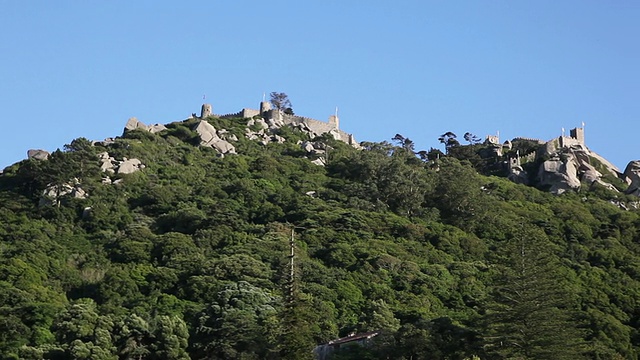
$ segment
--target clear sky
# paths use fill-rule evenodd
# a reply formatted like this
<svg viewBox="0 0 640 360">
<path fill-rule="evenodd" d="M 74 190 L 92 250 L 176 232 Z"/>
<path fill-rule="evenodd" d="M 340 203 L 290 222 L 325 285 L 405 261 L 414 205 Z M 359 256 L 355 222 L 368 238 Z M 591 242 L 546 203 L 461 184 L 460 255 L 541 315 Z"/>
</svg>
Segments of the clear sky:
<svg viewBox="0 0 640 360">
<path fill-rule="evenodd" d="M 146 124 L 181 120 L 198 111 L 203 101 L 213 104 L 214 114 L 234 113 L 245 107 L 257 108 L 264 92 L 287 92 L 297 114 L 324 120 L 339 107 L 341 127 L 361 141 L 389 141 L 397 132 L 415 141 L 417 150 L 439 147 L 438 135 L 451 130 L 460 137 L 468 131 L 482 137 L 500 131 L 501 141 L 519 136 L 548 140 L 585 122 L 587 146 L 623 169 L 628 161 L 640 158 L 635 126 L 640 118 L 640 1 L 543 0 L 527 1 L 325 0 L 321 1 L 277 0 L 266 1 L 220 0 L 183 1 L 147 0 L 72 1 L 0 0 L 0 169 L 25 158 L 28 148 L 41 148 L 52 151 L 80 136 L 97 140 L 120 135 L 128 118 L 134 116 Z"/>
</svg>

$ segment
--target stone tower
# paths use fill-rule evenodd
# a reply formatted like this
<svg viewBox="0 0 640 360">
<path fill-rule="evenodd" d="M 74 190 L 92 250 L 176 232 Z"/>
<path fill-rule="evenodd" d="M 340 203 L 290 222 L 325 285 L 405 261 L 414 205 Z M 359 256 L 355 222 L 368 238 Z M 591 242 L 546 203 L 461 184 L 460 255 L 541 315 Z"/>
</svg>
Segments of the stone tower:
<svg viewBox="0 0 640 360">
<path fill-rule="evenodd" d="M 263 114 L 268 111 L 271 110 L 271 103 L 267 101 L 262 101 L 260 104 L 260 114 Z"/>
<path fill-rule="evenodd" d="M 585 145 L 584 131 L 584 127 L 579 127 L 581 128 L 575 128 L 570 130 L 570 137 L 577 140 L 581 145 Z"/>
<path fill-rule="evenodd" d="M 331 115 L 328 120 L 329 125 L 331 125 L 334 129 L 338 130 L 339 128 L 339 117 L 336 115 Z"/>
<path fill-rule="evenodd" d="M 203 104 L 201 108 L 201 114 L 200 118 L 204 118 L 208 117 L 212 115 L 212 105 L 210 104 Z"/>
</svg>

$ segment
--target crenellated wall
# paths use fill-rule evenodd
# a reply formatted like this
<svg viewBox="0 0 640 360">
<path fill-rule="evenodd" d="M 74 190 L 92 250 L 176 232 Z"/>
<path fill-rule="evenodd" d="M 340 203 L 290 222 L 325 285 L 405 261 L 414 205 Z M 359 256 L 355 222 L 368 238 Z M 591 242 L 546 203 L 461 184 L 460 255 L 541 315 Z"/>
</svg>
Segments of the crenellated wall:
<svg viewBox="0 0 640 360">
<path fill-rule="evenodd" d="M 539 144 L 544 144 L 547 142 L 539 139 L 523 137 L 517 137 L 513 139 L 512 138 L 512 142 L 517 141 L 528 141 L 535 142 Z"/>
<path fill-rule="evenodd" d="M 304 126 L 305 128 L 316 136 L 328 133 L 332 134 L 334 138 L 354 146 L 359 146 L 352 134 L 349 134 L 339 129 L 339 119 L 337 115 L 331 115 L 326 122 L 311 118 L 295 115 L 290 115 L 276 109 L 271 109 L 270 103 L 266 102 L 260 102 L 260 110 L 245 108 L 236 113 L 220 115 L 213 115 L 222 118 L 251 118 L 260 115 L 267 120 L 274 120 L 283 124 Z M 210 109 L 212 105 L 206 104 Z"/>
</svg>

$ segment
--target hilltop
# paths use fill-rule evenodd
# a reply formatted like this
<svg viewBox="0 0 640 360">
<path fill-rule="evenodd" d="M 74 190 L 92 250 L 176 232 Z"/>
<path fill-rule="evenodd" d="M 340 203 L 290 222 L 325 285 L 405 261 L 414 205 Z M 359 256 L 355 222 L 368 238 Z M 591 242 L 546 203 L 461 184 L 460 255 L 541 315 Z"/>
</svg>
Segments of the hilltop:
<svg viewBox="0 0 640 360">
<path fill-rule="evenodd" d="M 5 359 L 303 359 L 315 356 L 336 359 L 430 359 L 501 358 L 574 359 L 637 358 L 640 347 L 640 315 L 636 301 L 640 296 L 640 217 L 631 169 L 623 174 L 588 149 L 580 128 L 550 141 L 520 138 L 502 142 L 495 136 L 461 145 L 453 133 L 442 135 L 446 150 L 415 150 L 410 138 L 397 134 L 391 143 L 356 142 L 353 136 L 342 131 L 336 114 L 326 122 L 289 114 L 261 103 L 259 110 L 245 109 L 235 114 L 215 115 L 209 104 L 187 119 L 149 126 L 132 117 L 121 136 L 94 142 L 80 137 L 54 153 L 32 152 L 30 158 L 7 167 L 0 176 L 0 352 Z M 353 332 L 368 341 L 366 347 L 341 347 Z"/>
<path fill-rule="evenodd" d="M 640 195 L 640 161 L 630 161 L 624 171 L 620 171 L 616 166 L 587 147 L 585 140 L 585 129 L 582 123 L 582 127 L 571 129 L 566 136 L 563 128 L 561 136 L 547 141 L 524 137 L 517 137 L 501 143 L 499 135 L 487 135 L 484 141 L 470 133 L 465 133 L 466 145 L 461 144 L 453 132 L 444 133 L 439 140 L 444 146 L 447 154 L 460 160 L 469 160 L 481 174 L 503 176 L 514 182 L 533 186 L 555 194 L 587 188 L 592 189 L 602 187 L 619 193 Z M 263 145 L 273 141 L 284 142 L 284 138 L 277 135 L 280 127 L 287 126 L 303 132 L 311 138 L 327 134 L 356 148 L 361 148 L 354 136 L 341 130 L 337 113 L 330 116 L 327 122 L 293 114 L 279 109 L 272 109 L 270 102 L 264 101 L 259 104 L 259 109 L 245 108 L 235 113 L 220 115 L 213 114 L 211 104 L 203 104 L 199 116 L 193 113 L 183 124 L 213 117 L 220 119 L 248 119 L 244 134 L 248 139 L 257 141 Z M 205 121 L 200 121 L 191 129 L 200 135 L 202 146 L 213 147 L 222 156 L 228 153 L 236 153 L 232 143 L 238 141 L 236 134 L 229 138 L 226 129 L 216 129 Z M 411 139 L 396 134 L 395 140 L 404 146 L 410 144 L 410 150 L 425 161 L 436 159 L 442 152 L 436 149 L 414 151 Z M 155 133 L 167 130 L 166 124 L 147 125 L 131 117 L 125 126 L 125 131 L 139 129 Z M 302 146 L 316 157 L 316 165 L 325 165 L 324 149 L 313 149 L 313 145 L 306 143 Z M 50 153 L 41 149 L 31 149 L 27 153 L 29 159 L 46 159 Z M 92 143 L 108 144 L 114 141 L 112 137 L 104 141 Z"/>
</svg>

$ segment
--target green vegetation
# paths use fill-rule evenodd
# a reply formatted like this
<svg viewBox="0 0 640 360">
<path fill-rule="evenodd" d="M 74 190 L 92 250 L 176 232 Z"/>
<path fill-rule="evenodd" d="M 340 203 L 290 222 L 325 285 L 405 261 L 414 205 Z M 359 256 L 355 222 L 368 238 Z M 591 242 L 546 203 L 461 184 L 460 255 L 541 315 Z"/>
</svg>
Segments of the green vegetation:
<svg viewBox="0 0 640 360">
<path fill-rule="evenodd" d="M 416 158 L 411 140 L 397 136 L 398 147 L 388 143 L 368 143 L 359 151 L 325 136 L 318 139 L 332 147 L 327 167 L 313 165 L 296 142 L 307 136 L 285 127 L 280 134 L 288 141 L 264 146 L 244 138 L 244 120 L 209 118 L 213 125 L 238 136 L 237 154 L 220 157 L 214 150 L 195 146 L 197 139 L 188 122 L 174 124 L 158 135 L 133 130 L 107 147 L 93 146 L 85 139 L 77 139 L 46 161 L 26 160 L 7 168 L 0 178 L 0 359 L 311 359 L 313 347 L 349 333 L 382 330 L 369 348 L 349 347 L 332 354 L 333 359 L 466 359 L 476 355 L 483 359 L 637 359 L 640 348 L 640 213 L 620 209 L 608 202 L 606 188 L 586 194 L 568 193 L 557 197 L 501 178 L 479 174 L 476 169 L 490 164 L 478 162 L 476 144 L 469 146 L 471 161 L 460 160 L 450 156 Z M 146 169 L 126 176 L 100 172 L 97 154 L 105 151 L 117 158 L 139 158 Z M 90 195 L 84 200 L 60 193 L 56 200 L 40 202 L 44 188 L 76 182 Z M 289 293 L 289 240 L 295 226 L 295 291 Z M 463 151 L 446 136 L 450 154 Z M 116 184 L 103 184 L 102 177 L 123 180 Z"/>
</svg>

